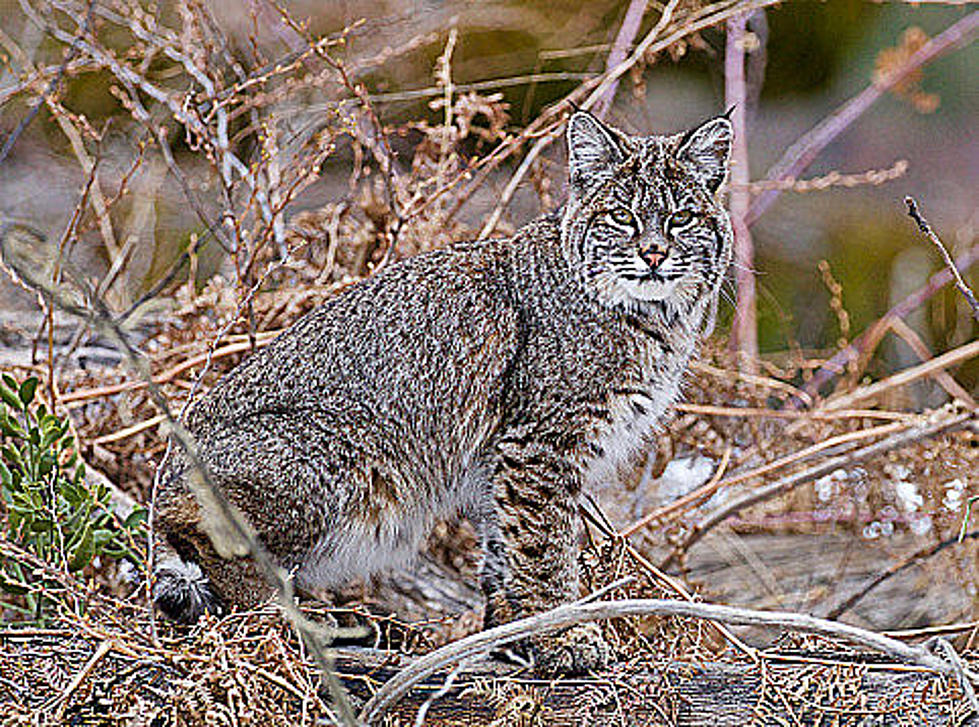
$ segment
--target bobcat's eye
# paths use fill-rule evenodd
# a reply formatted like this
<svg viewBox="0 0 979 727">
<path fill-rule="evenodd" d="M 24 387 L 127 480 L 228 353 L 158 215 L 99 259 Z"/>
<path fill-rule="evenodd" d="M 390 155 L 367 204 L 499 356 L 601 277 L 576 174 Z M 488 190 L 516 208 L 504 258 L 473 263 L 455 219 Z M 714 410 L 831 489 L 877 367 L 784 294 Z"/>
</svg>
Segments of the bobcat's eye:
<svg viewBox="0 0 979 727">
<path fill-rule="evenodd" d="M 624 226 L 635 227 L 635 218 L 631 211 L 623 207 L 612 209 L 608 214 L 611 220 L 615 223 Z"/>
<path fill-rule="evenodd" d="M 671 215 L 668 221 L 668 226 L 672 228 L 687 226 L 693 222 L 695 217 L 694 213 L 689 210 L 679 210 Z"/>
</svg>

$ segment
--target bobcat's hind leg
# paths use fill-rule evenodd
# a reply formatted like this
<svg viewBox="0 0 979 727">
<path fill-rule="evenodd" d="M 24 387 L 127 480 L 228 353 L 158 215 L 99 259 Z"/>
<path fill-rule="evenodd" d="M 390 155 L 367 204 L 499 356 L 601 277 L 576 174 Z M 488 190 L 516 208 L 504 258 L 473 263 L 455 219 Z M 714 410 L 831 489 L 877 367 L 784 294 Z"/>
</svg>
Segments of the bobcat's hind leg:
<svg viewBox="0 0 979 727">
<path fill-rule="evenodd" d="M 577 530 L 578 521 L 577 506 L 578 480 L 576 472 L 563 458 L 537 445 L 517 446 L 503 443 L 493 474 L 493 482 L 498 530 L 490 527 L 485 538 L 486 553 L 481 583 L 487 598 L 486 622 L 489 627 L 547 610 L 578 599 Z M 531 638 L 528 645 L 538 671 L 548 675 L 559 673 L 576 674 L 603 667 L 610 659 L 610 650 L 596 624 L 582 624 L 552 635 Z"/>
</svg>

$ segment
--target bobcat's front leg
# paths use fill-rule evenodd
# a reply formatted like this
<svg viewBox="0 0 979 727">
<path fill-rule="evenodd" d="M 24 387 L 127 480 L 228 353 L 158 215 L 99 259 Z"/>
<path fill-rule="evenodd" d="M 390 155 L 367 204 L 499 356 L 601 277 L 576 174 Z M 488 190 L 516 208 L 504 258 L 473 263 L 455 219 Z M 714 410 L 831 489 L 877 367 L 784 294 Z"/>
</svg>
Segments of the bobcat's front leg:
<svg viewBox="0 0 979 727">
<path fill-rule="evenodd" d="M 580 478 L 574 467 L 558 455 L 539 445 L 521 445 L 502 443 L 499 448 L 492 475 L 496 517 L 487 530 L 482 586 L 487 599 L 485 623 L 489 627 L 547 610 L 578 599 L 577 530 L 577 496 L 580 489 Z M 609 650 L 596 624 L 583 624 L 558 633 L 530 639 L 528 644 L 538 671 L 547 674 L 584 672 L 604 666 L 609 657 Z"/>
</svg>

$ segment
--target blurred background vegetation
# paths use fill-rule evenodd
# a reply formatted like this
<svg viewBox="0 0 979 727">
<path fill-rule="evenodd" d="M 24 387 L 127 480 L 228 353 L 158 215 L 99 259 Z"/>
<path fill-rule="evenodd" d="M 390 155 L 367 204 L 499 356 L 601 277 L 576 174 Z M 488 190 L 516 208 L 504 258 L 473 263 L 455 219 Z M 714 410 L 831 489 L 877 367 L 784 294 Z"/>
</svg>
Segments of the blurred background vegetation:
<svg viewBox="0 0 979 727">
<path fill-rule="evenodd" d="M 975 127 L 979 104 L 975 79 L 979 50 L 972 43 L 931 62 L 904 93 L 883 97 L 823 152 L 804 176 L 887 168 L 904 158 L 908 173 L 888 184 L 783 195 L 754 226 L 761 352 L 774 353 L 800 347 L 810 355 L 825 355 L 842 339 L 863 329 L 940 267 L 940 260 L 906 218 L 901 198 L 913 193 L 953 254 L 972 243 L 976 230 L 979 157 Z M 336 51 L 372 96 L 381 122 L 400 131 L 392 140 L 400 166 L 409 166 L 413 149 L 424 139 L 418 123 L 438 124 L 443 113 L 430 102 L 441 92 L 432 79 L 450 28 L 459 30 L 450 73 L 459 90 L 474 86 L 483 94 L 502 93 L 508 131 L 519 129 L 589 76 L 600 73 L 628 3 L 599 0 L 591 2 L 288 2 L 293 18 L 308 18 L 311 33 L 330 37 L 346 32 L 346 43 Z M 870 82 L 885 50 L 900 45 L 908 32 L 933 36 L 970 11 L 960 6 L 834 0 L 790 2 L 766 10 L 768 29 L 763 83 L 750 79 L 749 138 L 751 179 L 759 178 L 791 142 Z M 646 62 L 623 79 L 608 119 L 636 133 L 673 132 L 724 110 L 724 25 L 703 31 Z M 57 241 L 70 216 L 85 178 L 67 139 L 47 109 L 42 109 L 0 166 L 0 216 L 30 224 Z M 128 182 L 142 202 L 119 206 L 140 238 L 123 272 L 118 303 L 126 306 L 153 286 L 200 225 L 161 163 L 150 158 Z M 104 133 L 102 174 L 123 176 L 138 136 L 108 71 L 91 70 L 66 77 L 62 105 Z M 294 40 L 274 11 L 260 3 L 210 2 L 214 21 L 224 30 L 232 56 L 279 58 L 293 50 Z M 57 65 L 65 49 L 29 22 L 17 1 L 0 2 L 6 67 L 0 76 L 0 95 L 24 75 L 17 52 Z M 951 286 L 907 320 L 934 350 L 943 350 L 975 337 L 978 328 Z M 340 136 L 318 179 L 291 203 L 289 213 L 316 208 L 345 196 L 352 157 L 350 141 Z M 314 87 L 274 109 L 279 126 L 306 139 L 330 112 L 332 100 Z M 486 189 L 460 209 L 459 221 L 476 231 L 513 171 L 513 161 L 493 174 Z M 113 253 L 92 236 L 73 253 L 78 264 L 98 278 L 111 268 Z M 504 218 L 511 229 L 536 215 L 541 207 L 539 187 L 523 184 Z M 7 139 L 30 110 L 30 96 L 12 95 L 0 107 L 0 133 Z M 879 375 L 917 360 L 905 345 L 887 341 L 871 372 Z M 819 263 L 823 259 L 840 286 L 850 329 L 841 331 Z M 559 145 L 542 167 L 556 202 L 564 194 Z M 124 57 L 133 38 L 106 23 L 100 32 L 104 42 Z M 0 298 L 4 307 L 32 307 L 34 299 L 2 280 Z M 192 169 L 202 161 L 179 132 L 171 134 L 175 156 Z M 156 54 L 146 71 L 163 82 L 176 71 L 174 61 Z M 205 277 L 220 267 L 223 258 L 212 244 L 202 259 L 198 272 Z M 179 25 L 178 7 L 159 3 L 160 22 Z M 979 379 L 979 366 L 973 363 L 958 374 L 970 390 Z M 209 183 L 202 169 L 199 180 L 204 196 Z M 469 138 L 468 154 L 482 153 Z"/>
</svg>

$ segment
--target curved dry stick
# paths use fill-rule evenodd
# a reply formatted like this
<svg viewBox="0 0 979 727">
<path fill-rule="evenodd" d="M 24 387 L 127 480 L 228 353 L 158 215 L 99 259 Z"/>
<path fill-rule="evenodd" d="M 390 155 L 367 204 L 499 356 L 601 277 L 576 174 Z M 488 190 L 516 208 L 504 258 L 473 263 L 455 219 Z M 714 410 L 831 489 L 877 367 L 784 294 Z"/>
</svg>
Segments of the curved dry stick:
<svg viewBox="0 0 979 727">
<path fill-rule="evenodd" d="M 967 41 L 979 28 L 979 11 L 973 11 L 930 40 L 908 58 L 905 64 L 880 78 L 876 79 L 866 88 L 797 140 L 768 171 L 765 179 L 769 181 L 798 176 L 816 157 L 819 153 L 885 93 L 921 67 L 956 46 Z M 763 193 L 756 198 L 749 209 L 746 218 L 746 224 L 752 224 L 766 211 L 780 194 L 781 190 L 773 189 Z"/>
<path fill-rule="evenodd" d="M 663 599 L 629 599 L 614 601 L 602 601 L 585 604 L 569 604 L 460 639 L 416 660 L 389 680 L 367 703 L 358 717 L 366 726 L 379 720 L 389 708 L 414 686 L 444 667 L 456 664 L 466 658 L 486 653 L 492 649 L 534 635 L 549 632 L 581 623 L 612 618 L 655 615 L 695 618 L 736 625 L 784 627 L 801 632 L 841 638 L 885 654 L 893 658 L 919 665 L 938 673 L 953 676 L 957 674 L 955 667 L 925 650 L 861 628 L 792 612 L 762 611 L 728 606 Z M 977 679 L 979 675 L 966 671 L 966 678 Z"/>
</svg>

